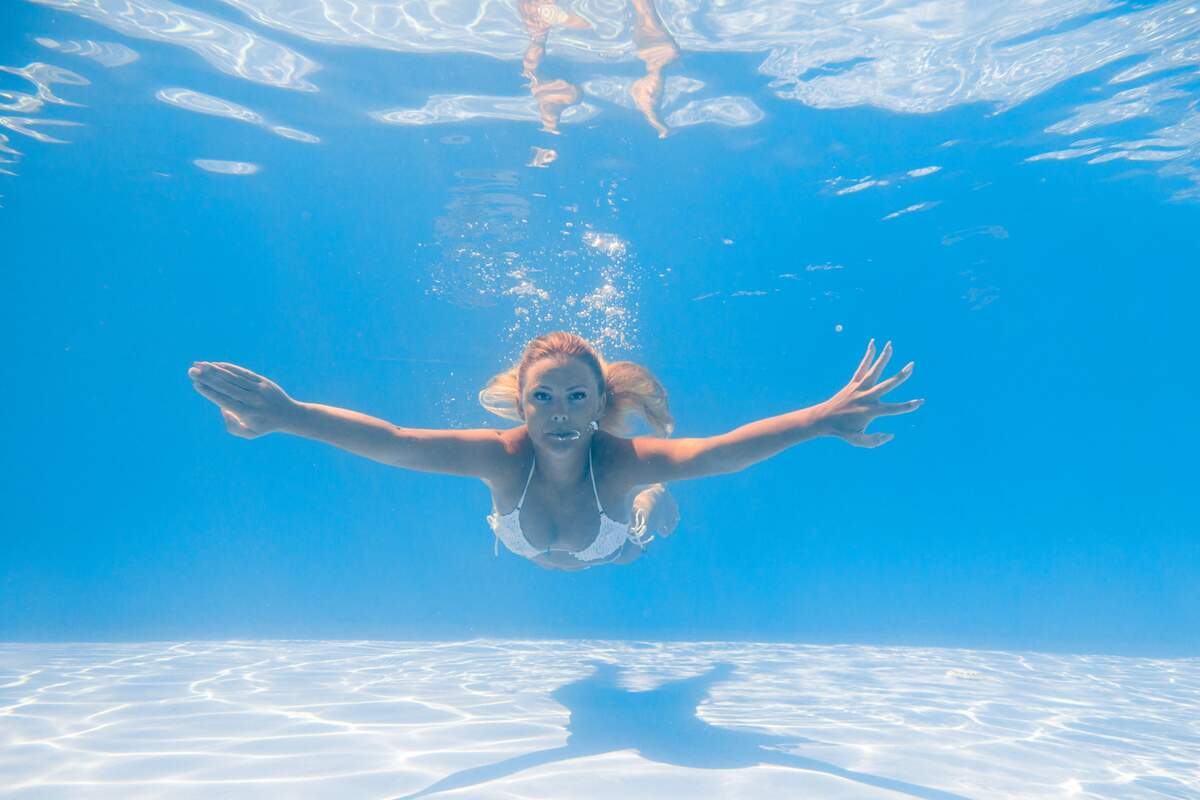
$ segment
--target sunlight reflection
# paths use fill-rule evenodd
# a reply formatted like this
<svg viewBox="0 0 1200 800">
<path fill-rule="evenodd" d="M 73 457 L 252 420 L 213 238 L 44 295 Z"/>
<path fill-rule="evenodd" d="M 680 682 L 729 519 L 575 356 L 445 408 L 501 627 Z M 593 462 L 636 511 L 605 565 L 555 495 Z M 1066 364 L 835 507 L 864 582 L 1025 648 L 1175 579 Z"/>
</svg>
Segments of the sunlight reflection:
<svg viewBox="0 0 1200 800">
<path fill-rule="evenodd" d="M 35 96 L 20 92 L 0 91 L 0 98 L 7 98 L 9 103 L 0 103 L 0 110 L 15 111 L 19 113 L 31 113 L 41 109 L 45 103 L 67 106 L 77 106 L 82 105 L 57 96 L 51 88 L 54 83 L 76 86 L 85 86 L 90 83 L 86 78 L 67 69 L 39 62 L 33 62 L 21 68 L 0 66 L 0 71 L 20 77 L 35 85 Z"/>
<path fill-rule="evenodd" d="M 246 162 L 205 159 L 197 159 L 192 162 L 202 170 L 219 174 L 240 175 L 250 175 L 259 171 L 259 166 L 255 164 Z"/>
<path fill-rule="evenodd" d="M 752 101 L 745 97 L 724 96 L 691 101 L 681 108 L 667 116 L 667 122 L 670 127 L 675 128 L 708 123 L 736 127 L 752 125 L 762 120 L 764 115 L 760 108 Z"/>
<path fill-rule="evenodd" d="M 372 112 L 369 116 L 381 122 L 398 125 L 425 125 L 461 122 L 480 119 L 542 122 L 542 112 L 535 98 L 473 95 L 433 95 L 419 108 L 402 108 Z M 597 114 L 599 110 L 585 102 L 565 109 L 561 113 L 561 123 L 577 123 L 586 121 Z"/>
<path fill-rule="evenodd" d="M 0 126 L 43 143 L 58 144 L 67 144 L 67 140 L 60 139 L 49 135 L 36 129 L 36 126 L 57 126 L 61 127 L 80 126 L 82 123 L 64 120 L 0 116 Z"/>
<path fill-rule="evenodd" d="M 316 91 L 316 87 L 304 77 L 317 68 L 316 63 L 284 46 L 267 39 L 247 29 L 164 0 L 28 0 L 35 3 L 76 14 L 127 36 L 172 44 L 192 50 L 222 72 L 259 83 L 303 91 Z"/>
<path fill-rule="evenodd" d="M 423 107 L 386 110 L 372 114 L 377 120 L 409 126 L 480 118 L 534 121 L 551 134 L 600 112 L 579 102 L 582 92 L 637 109 L 660 137 L 673 128 L 709 122 L 728 126 L 753 125 L 765 118 L 756 97 L 699 97 L 672 111 L 670 68 L 682 52 L 759 54 L 758 71 L 775 97 L 826 110 L 864 105 L 904 113 L 931 113 L 982 101 L 1002 113 L 1067 81 L 1125 60 L 1096 99 L 1047 131 L 1052 134 L 1149 118 L 1160 122 L 1157 136 L 1113 135 L 1100 149 L 1049 147 L 1042 160 L 1084 157 L 1097 164 L 1119 159 L 1156 162 L 1194 182 L 1200 176 L 1194 164 L 1200 136 L 1186 100 L 1200 62 L 1200 14 L 1190 0 L 1121 5 L 1055 0 L 1034 4 L 989 4 L 962 15 L 958 0 L 880 3 L 868 13 L 851 13 L 837 0 L 798 4 L 777 0 L 729 0 L 709 5 L 673 0 L 472 0 L 433 4 L 412 0 L 222 0 L 255 23 L 313 42 L 419 53 L 467 53 L 520 62 L 528 85 L 528 104 L 515 97 L 447 91 L 433 94 Z M 306 77 L 318 67 L 311 59 L 244 27 L 164 0 L 29 0 L 78 15 L 125 34 L 190 48 L 226 74 L 287 89 L 316 90 Z M 641 77 L 588 76 L 589 65 L 641 61 Z M 565 67 L 546 74 L 548 58 L 584 65 L 578 82 Z M 7 99 L 12 114 L 30 113 L 23 98 Z M 61 52 L 91 52 L 86 43 L 58 45 Z"/>
<path fill-rule="evenodd" d="M 158 100 L 173 106 L 197 113 L 221 117 L 262 127 L 282 137 L 308 143 L 317 143 L 321 140 L 313 135 L 287 127 L 272 125 L 259 113 L 231 101 L 183 88 L 167 88 L 159 91 L 155 95 Z"/>
<path fill-rule="evenodd" d="M 137 53 L 125 45 L 109 42 L 87 40 L 77 41 L 71 40 L 59 41 L 46 37 L 37 37 L 33 41 L 46 48 L 65 54 L 89 58 L 107 67 L 114 68 L 129 64 L 140 58 Z"/>
</svg>

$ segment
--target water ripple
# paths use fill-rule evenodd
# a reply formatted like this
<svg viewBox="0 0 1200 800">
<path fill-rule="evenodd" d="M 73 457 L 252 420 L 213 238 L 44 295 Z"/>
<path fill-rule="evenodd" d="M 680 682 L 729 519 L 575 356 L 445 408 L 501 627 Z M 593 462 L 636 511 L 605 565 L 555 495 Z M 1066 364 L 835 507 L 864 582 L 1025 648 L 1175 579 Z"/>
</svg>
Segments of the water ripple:
<svg viewBox="0 0 1200 800">
<path fill-rule="evenodd" d="M 289 127 L 276 125 L 267 127 L 270 131 L 284 138 L 311 144 L 320 143 L 320 138 L 312 134 Z"/>
<path fill-rule="evenodd" d="M 78 126 L 82 124 L 74 121 L 40 118 L 0 116 L 0 126 L 43 143 L 60 144 L 66 144 L 66 140 L 60 139 L 37 130 L 37 126 L 57 126 L 61 127 Z"/>
<path fill-rule="evenodd" d="M 110 42 L 86 40 L 78 41 L 70 40 L 60 41 L 46 37 L 37 37 L 33 40 L 41 46 L 58 52 L 92 59 L 104 66 L 112 68 L 123 66 L 136 61 L 139 57 L 138 53 L 124 45 Z"/>
<path fill-rule="evenodd" d="M 867 13 L 846 14 L 838 2 L 796 8 L 789 13 L 777 8 L 759 28 L 746 24 L 724 29 L 722 38 L 704 44 L 723 49 L 772 49 L 759 71 L 772 78 L 778 94 L 822 109 L 867 104 L 896 111 L 928 113 L 964 103 L 986 101 L 1006 110 L 1072 77 L 1134 55 L 1145 55 L 1150 71 L 1200 60 L 1194 44 L 1184 45 L 1195 36 L 1192 6 L 1180 0 L 1094 20 L 1089 24 L 1013 44 L 1020 36 L 1070 19 L 1087 10 L 1113 8 L 1112 2 L 1063 0 L 1035 5 L 987 4 L 964 16 L 958 2 L 888 2 Z M 854 62 L 851 68 L 835 72 L 819 71 L 825 65 Z M 1116 80 L 1130 80 L 1138 71 L 1130 70 Z M 681 36 L 689 47 L 697 44 Z"/>
<path fill-rule="evenodd" d="M 897 211 L 888 214 L 881 218 L 884 221 L 894 219 L 904 215 L 929 210 L 940 204 L 940 201 L 923 201 L 906 207 Z"/>
<path fill-rule="evenodd" d="M 535 98 L 527 96 L 433 95 L 419 108 L 400 108 L 370 112 L 370 116 L 380 122 L 397 125 L 425 125 L 460 122 L 479 119 L 506 120 L 542 123 L 541 113 Z M 584 122 L 599 113 L 596 107 L 585 102 L 567 107 L 561 114 L 560 120 L 566 124 Z"/>
<path fill-rule="evenodd" d="M 183 88 L 165 88 L 156 93 L 156 98 L 170 105 L 193 112 L 222 117 L 262 127 L 282 137 L 307 143 L 317 143 L 321 140 L 314 135 L 288 127 L 272 125 L 259 113 L 231 101 Z"/>
<path fill-rule="evenodd" d="M 90 84 L 87 79 L 67 69 L 40 62 L 33 62 L 21 68 L 0 65 L 0 71 L 20 77 L 32 83 L 36 89 L 36 94 L 31 95 L 23 92 L 0 91 L 0 98 L 5 98 L 8 102 L 0 104 L 0 110 L 13 111 L 20 113 L 32 113 L 39 110 L 47 103 L 66 106 L 78 106 L 82 105 L 57 96 L 51 88 L 55 83 L 76 86 L 84 86 Z"/>
<path fill-rule="evenodd" d="M 682 108 L 668 115 L 666 122 L 669 127 L 674 128 L 708 123 L 729 126 L 743 126 L 752 125 L 762 120 L 764 115 L 760 108 L 750 99 L 743 97 L 723 96 L 689 102 Z"/>
<path fill-rule="evenodd" d="M 75 14 L 131 37 L 168 43 L 190 49 L 222 72 L 262 84 L 303 91 L 316 91 L 316 87 L 304 77 L 318 68 L 316 63 L 301 54 L 247 29 L 163 0 L 28 0 L 32 2 Z"/>
<path fill-rule="evenodd" d="M 156 98 L 165 103 L 194 112 L 223 117 L 257 125 L 264 124 L 264 118 L 256 112 L 230 101 L 182 88 L 167 88 L 156 93 Z"/>
<path fill-rule="evenodd" d="M 1200 16 L 1189 0 L 1126 8 L 1108 0 L 1053 0 L 1035 5 L 989 4 L 963 14 L 959 0 L 893 0 L 852 7 L 833 0 L 798 5 L 784 0 L 736 0 L 702 5 L 686 0 L 662 0 L 651 7 L 642 0 L 588 0 L 559 6 L 545 0 L 469 0 L 431 4 L 418 0 L 224 0 L 256 23 L 316 42 L 416 52 L 462 52 L 516 61 L 526 55 L 530 33 L 523 19 L 524 5 L 534 4 L 556 34 L 545 43 L 550 54 L 584 62 L 645 59 L 653 38 L 690 50 L 768 54 L 759 69 L 781 96 L 824 108 L 865 104 L 905 112 L 934 112 L 960 103 L 988 101 L 1007 109 L 1067 79 L 1120 59 L 1141 55 L 1141 61 L 1113 78 L 1117 84 L 1164 70 L 1200 65 Z M 131 35 L 170 41 L 197 49 L 224 70 L 258 81 L 292 86 L 316 65 L 303 57 L 241 28 L 160 0 L 30 0 L 77 13 Z M 662 19 L 647 23 L 642 17 L 656 9 Z"/>
<path fill-rule="evenodd" d="M 584 92 L 590 95 L 631 110 L 636 110 L 636 106 L 630 92 L 635 79 L 626 77 L 604 76 L 587 80 L 582 85 Z M 705 86 L 704 82 L 693 78 L 682 76 L 668 76 L 664 82 L 661 103 L 662 108 L 669 108 L 683 95 L 697 92 Z"/>
<path fill-rule="evenodd" d="M 197 159 L 192 162 L 201 169 L 218 174 L 245 175 L 253 174 L 259 171 L 259 166 L 255 164 L 246 162 L 205 159 Z"/>
<path fill-rule="evenodd" d="M 1041 2 L 976 4 L 965 14 L 961 0 L 880 0 L 848 4 L 840 0 L 723 0 L 717 4 L 684 0 L 414 0 L 222 0 L 255 24 L 312 42 L 418 53 L 470 53 L 520 63 L 529 93 L 526 97 L 439 91 L 421 105 L 370 112 L 375 120 L 396 125 L 423 125 L 479 119 L 540 122 L 544 130 L 557 134 L 559 124 L 591 120 L 601 109 L 580 100 L 582 94 L 640 112 L 661 137 L 672 128 L 698 124 L 753 125 L 764 119 L 759 96 L 700 97 L 701 80 L 664 73 L 677 68 L 680 51 L 754 54 L 765 94 L 824 110 L 863 105 L 904 113 L 935 113 L 968 103 L 986 103 L 999 114 L 1080 76 L 1096 75 L 1095 97 L 1045 129 L 1047 136 L 1068 136 L 1099 129 L 1103 141 L 1080 147 L 1054 141 L 1028 160 L 1045 162 L 1077 158 L 1096 165 L 1120 160 L 1156 163 L 1160 173 L 1178 176 L 1191 185 L 1176 196 L 1193 197 L 1200 188 L 1200 127 L 1192 101 L 1200 74 L 1200 10 L 1192 0 L 1134 4 L 1107 0 L 1045 0 Z M 225 74 L 281 88 L 316 91 L 308 76 L 318 68 L 313 60 L 251 29 L 165 0 L 28 0 L 88 19 L 125 35 L 189 48 Z M 0 92 L 0 111 L 27 136 L 41 104 L 57 102 L 44 74 L 37 93 Z M 115 66 L 137 57 L 123 44 L 41 38 L 40 45 Z M 260 123 L 280 136 L 308 142 L 317 138 L 286 126 Z M 612 76 L 617 62 L 642 62 L 642 76 Z M 543 76 L 547 59 L 573 60 L 578 66 Z"/>
<path fill-rule="evenodd" d="M 1161 169 L 1165 174 L 1179 176 L 1191 182 L 1192 186 L 1176 193 L 1176 199 L 1200 197 L 1200 170 L 1195 166 L 1200 160 L 1200 113 L 1195 108 L 1194 93 L 1195 74 L 1170 76 L 1116 93 L 1106 98 L 1076 107 L 1072 115 L 1045 128 L 1048 133 L 1070 136 L 1095 128 L 1105 128 L 1136 120 L 1167 117 L 1176 106 L 1184 108 L 1173 123 L 1133 138 L 1126 138 L 1119 135 L 1100 136 L 1073 143 L 1068 148 L 1051 150 L 1029 157 L 1027 161 L 1074 159 L 1088 157 L 1088 163 L 1099 164 L 1115 160 L 1169 162 Z"/>
<path fill-rule="evenodd" d="M 558 6 L 544 0 L 536 4 L 550 27 L 571 16 L 581 23 L 561 26 L 546 46 L 552 55 L 585 62 L 639 59 L 638 26 L 687 50 L 770 53 L 760 72 L 775 79 L 780 95 L 821 107 L 869 104 L 904 111 L 935 111 L 956 103 L 989 100 L 1009 107 L 1067 78 L 1140 52 L 1147 59 L 1118 80 L 1200 61 L 1200 49 L 1193 40 L 1196 9 L 1186 0 L 1127 10 L 1108 0 L 1060 0 L 1032 5 L 990 4 L 963 15 L 959 0 L 896 0 L 849 6 L 834 0 L 802 4 L 779 0 L 730 0 L 717 4 L 698 4 L 689 0 L 660 0 L 652 7 L 639 0 L 588 0 Z M 522 21 L 522 0 L 470 0 L 432 5 L 413 0 L 224 0 L 258 23 L 314 41 L 418 52 L 470 52 L 510 60 L 522 58 L 529 37 Z M 649 26 L 642 18 L 652 8 L 662 18 Z"/>
<path fill-rule="evenodd" d="M 517 1 L 475 0 L 430 3 L 426 0 L 223 0 L 258 24 L 317 42 L 412 52 L 464 52 L 515 60 L 521 59 L 529 37 L 520 20 Z"/>
<path fill-rule="evenodd" d="M 18 174 L 7 167 L 18 165 L 23 154 L 19 151 L 9 146 L 9 137 L 4 134 L 0 134 L 0 164 L 5 165 L 0 168 L 0 175 L 16 176 Z"/>
<path fill-rule="evenodd" d="M 26 116 L 43 110 L 48 105 L 78 107 L 82 105 L 57 95 L 52 87 L 56 84 L 71 86 L 85 86 L 90 83 L 86 78 L 62 67 L 40 62 L 32 62 L 23 67 L 12 67 L 0 65 L 0 72 L 17 76 L 33 84 L 35 92 L 0 91 L 0 114 L 6 112 L 20 116 L 0 115 L 0 127 L 4 128 L 42 143 L 63 144 L 67 141 L 38 130 L 38 126 L 52 126 L 65 127 L 81 125 L 73 121 Z M 12 176 L 18 174 L 11 168 L 18 164 L 22 156 L 20 152 L 8 146 L 8 137 L 0 133 L 0 152 L 13 158 L 0 158 L 0 174 Z"/>
</svg>

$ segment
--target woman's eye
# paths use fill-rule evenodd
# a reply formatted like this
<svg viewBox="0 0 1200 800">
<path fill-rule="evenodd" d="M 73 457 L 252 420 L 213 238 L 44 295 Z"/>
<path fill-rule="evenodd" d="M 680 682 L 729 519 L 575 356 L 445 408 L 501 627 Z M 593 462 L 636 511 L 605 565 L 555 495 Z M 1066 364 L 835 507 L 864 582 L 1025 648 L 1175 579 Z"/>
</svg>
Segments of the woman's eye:
<svg viewBox="0 0 1200 800">
<path fill-rule="evenodd" d="M 535 400 L 543 401 L 548 399 L 549 397 L 548 393 L 540 391 L 534 393 L 533 396 Z"/>
<path fill-rule="evenodd" d="M 586 392 L 576 392 L 571 394 L 571 399 L 576 400 L 580 400 L 586 397 Z"/>
</svg>

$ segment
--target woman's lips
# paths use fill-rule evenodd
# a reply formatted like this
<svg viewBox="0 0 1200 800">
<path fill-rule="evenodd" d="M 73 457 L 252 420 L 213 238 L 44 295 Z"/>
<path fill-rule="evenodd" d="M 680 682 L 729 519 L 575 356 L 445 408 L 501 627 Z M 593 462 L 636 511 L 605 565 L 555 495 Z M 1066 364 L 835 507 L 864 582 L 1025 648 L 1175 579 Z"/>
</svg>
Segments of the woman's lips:
<svg viewBox="0 0 1200 800">
<path fill-rule="evenodd" d="M 580 438 L 580 432 L 576 430 L 571 431 L 553 432 L 546 433 L 549 437 L 564 441 L 569 440 L 574 440 Z"/>
</svg>

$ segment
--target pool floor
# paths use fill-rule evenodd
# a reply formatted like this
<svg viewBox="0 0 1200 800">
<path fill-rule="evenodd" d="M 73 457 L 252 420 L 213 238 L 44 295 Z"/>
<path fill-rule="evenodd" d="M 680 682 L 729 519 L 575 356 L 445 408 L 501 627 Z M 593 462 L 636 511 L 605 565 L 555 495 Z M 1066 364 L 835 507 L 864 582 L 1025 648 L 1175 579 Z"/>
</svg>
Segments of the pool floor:
<svg viewBox="0 0 1200 800">
<path fill-rule="evenodd" d="M 242 641 L 114 644 L 0 644 L 0 798 L 481 798 L 891 798 L 1200 798 L 1199 661 L 894 647 L 721 643 L 478 640 L 463 642 Z"/>
</svg>

